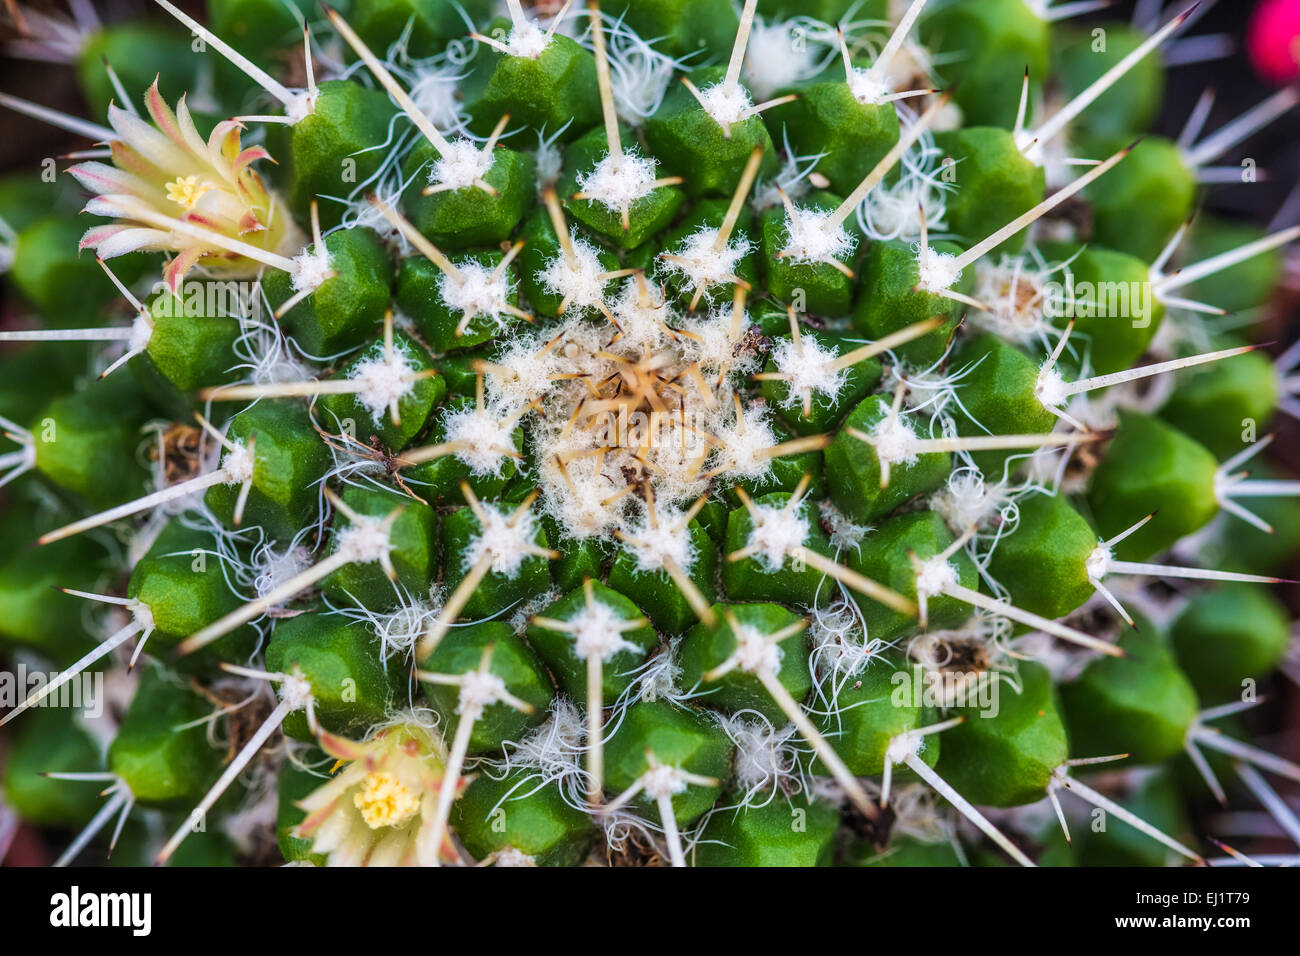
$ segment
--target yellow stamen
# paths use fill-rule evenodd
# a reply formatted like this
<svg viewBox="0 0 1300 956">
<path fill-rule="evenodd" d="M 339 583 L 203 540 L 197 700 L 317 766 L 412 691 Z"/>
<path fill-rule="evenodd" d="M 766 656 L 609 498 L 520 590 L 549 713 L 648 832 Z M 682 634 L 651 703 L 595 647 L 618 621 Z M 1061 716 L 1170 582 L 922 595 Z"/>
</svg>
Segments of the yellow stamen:
<svg viewBox="0 0 1300 956">
<path fill-rule="evenodd" d="M 192 209 L 200 199 L 202 195 L 212 188 L 212 184 L 203 180 L 200 175 L 196 174 L 186 177 L 179 177 L 166 185 L 167 198 L 188 210 Z"/>
<path fill-rule="evenodd" d="M 371 772 L 364 778 L 360 791 L 353 796 L 354 805 L 360 812 L 365 823 L 372 829 L 401 826 L 410 820 L 419 812 L 420 802 L 412 792 L 393 774 L 386 772 Z"/>
</svg>

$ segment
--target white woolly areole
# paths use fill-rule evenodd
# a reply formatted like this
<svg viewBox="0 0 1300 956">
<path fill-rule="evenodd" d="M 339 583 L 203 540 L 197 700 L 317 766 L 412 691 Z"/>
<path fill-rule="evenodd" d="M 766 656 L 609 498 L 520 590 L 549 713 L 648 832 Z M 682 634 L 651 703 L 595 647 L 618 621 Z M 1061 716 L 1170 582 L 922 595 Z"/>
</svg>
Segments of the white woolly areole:
<svg viewBox="0 0 1300 956">
<path fill-rule="evenodd" d="M 507 693 L 504 681 L 498 676 L 492 673 L 481 673 L 471 670 L 460 677 L 457 713 L 461 715 L 462 720 L 477 720 L 485 708 L 504 699 Z"/>
<path fill-rule="evenodd" d="M 857 550 L 863 539 L 871 530 L 870 526 L 856 524 L 846 516 L 828 499 L 819 504 L 820 515 L 831 529 L 830 538 L 831 547 L 837 551 L 849 548 Z"/>
<path fill-rule="evenodd" d="M 759 549 L 755 556 L 767 571 L 775 572 L 781 569 L 787 555 L 802 547 L 810 532 L 809 522 L 801 516 L 802 508 L 791 509 L 761 505 L 754 507 L 753 528 L 748 539 L 748 547 Z"/>
<path fill-rule="evenodd" d="M 358 521 L 339 531 L 337 553 L 346 555 L 351 563 L 368 563 L 380 560 L 390 549 L 389 531 L 384 527 L 381 519 L 360 515 Z"/>
<path fill-rule="evenodd" d="M 409 354 L 403 345 L 395 345 L 389 354 L 383 354 L 357 362 L 349 375 L 349 380 L 358 384 L 356 399 L 370 414 L 374 423 L 379 425 L 386 411 L 393 405 L 410 394 L 414 383 L 413 377 L 415 370 L 409 359 Z"/>
<path fill-rule="evenodd" d="M 291 125 L 298 123 L 314 113 L 319 91 L 309 90 L 291 97 L 285 105 L 285 115 Z"/>
<path fill-rule="evenodd" d="M 685 323 L 682 327 L 696 336 L 687 343 L 686 348 L 706 373 L 729 371 L 743 373 L 756 371 L 760 364 L 760 356 L 754 351 L 736 353 L 742 339 L 733 334 L 733 311 L 730 304 L 710 312 L 703 318 Z M 742 338 L 749 327 L 748 316 L 739 325 Z"/>
<path fill-rule="evenodd" d="M 720 126 L 727 128 L 742 121 L 743 114 L 754 105 L 749 93 L 738 83 L 728 83 L 724 80 L 700 90 L 700 99 L 705 112 Z"/>
<path fill-rule="evenodd" d="M 598 444 L 593 432 L 561 439 L 555 434 L 564 424 L 555 422 L 548 411 L 547 419 L 538 419 L 533 434 L 538 465 L 538 485 L 543 491 L 542 508 L 563 530 L 565 536 L 579 541 L 608 534 L 617 524 L 618 514 L 602 503 L 610 493 L 611 481 L 602 461 L 590 456 L 580 458 L 570 462 L 565 469 L 561 469 L 557 457 Z M 569 398 L 575 405 L 581 398 Z M 584 438 L 589 442 L 575 441 Z"/>
<path fill-rule="evenodd" d="M 580 309 L 594 309 L 603 301 L 605 284 L 601 277 L 605 271 L 599 260 L 597 248 L 574 230 L 570 235 L 574 256 L 572 265 L 562 252 L 549 262 L 537 277 L 551 292 L 569 299 L 571 306 Z"/>
<path fill-rule="evenodd" d="M 924 288 L 933 292 L 947 291 L 960 278 L 962 271 L 956 264 L 957 259 L 955 255 L 938 252 L 929 246 L 919 251 L 917 257 L 919 284 Z"/>
<path fill-rule="evenodd" d="M 575 653 L 582 658 L 598 657 L 606 662 L 621 651 L 637 651 L 638 647 L 623 637 L 620 628 L 626 621 L 603 602 L 595 601 L 589 606 L 584 606 L 580 612 L 568 620 L 573 629 L 572 634 Z"/>
<path fill-rule="evenodd" d="M 1112 550 L 1103 544 L 1098 544 L 1090 554 L 1085 563 L 1085 569 L 1090 580 L 1097 581 L 1103 580 L 1109 573 L 1113 556 Z"/>
<path fill-rule="evenodd" d="M 512 846 L 506 846 L 495 852 L 494 865 L 501 868 L 526 868 L 537 867 L 535 858 Z"/>
<path fill-rule="evenodd" d="M 582 321 L 566 314 L 565 319 L 564 341 L 556 348 L 556 352 L 572 364 L 571 371 L 592 371 L 592 363 L 603 361 L 595 355 L 604 349 L 609 339 L 608 332 L 597 324 Z M 634 286 L 635 282 L 626 282 L 622 288 L 625 293 L 630 286 Z"/>
<path fill-rule="evenodd" d="M 961 469 L 950 475 L 945 488 L 934 496 L 931 503 L 933 508 L 943 517 L 948 527 L 961 531 L 973 526 L 982 526 L 998 511 L 1005 497 L 997 489 L 989 487 L 980 472 L 972 469 Z"/>
<path fill-rule="evenodd" d="M 682 428 L 677 421 L 670 421 L 661 431 L 660 447 L 654 461 L 665 471 L 651 477 L 655 492 L 661 500 L 682 503 L 694 500 L 709 490 L 709 480 L 700 476 L 696 469 L 700 462 L 706 459 L 712 450 L 703 437 L 690 430 L 689 420 L 686 428 Z M 624 452 L 624 461 L 630 462 L 635 461 L 631 454 Z"/>
<path fill-rule="evenodd" d="M 528 600 L 517 602 L 513 607 L 513 612 L 506 621 L 514 632 L 521 633 L 528 627 L 534 617 L 541 613 L 561 597 L 561 593 L 553 587 L 540 592 Z"/>
<path fill-rule="evenodd" d="M 795 206 L 792 215 L 787 214 L 786 223 L 787 241 L 783 252 L 794 264 L 825 263 L 850 256 L 856 247 L 856 239 L 847 232 L 842 225 L 832 223 L 830 212 Z"/>
<path fill-rule="evenodd" d="M 826 396 L 828 403 L 833 402 L 847 382 L 848 369 L 832 370 L 832 366 L 839 355 L 832 349 L 823 347 L 812 337 L 802 337 L 798 348 L 792 339 L 779 339 L 773 348 L 771 358 L 779 372 L 791 376 L 787 384 L 787 393 L 780 405 L 784 408 L 792 408 L 801 404 L 805 395 L 818 394 Z"/>
<path fill-rule="evenodd" d="M 429 177 L 430 184 L 445 184 L 453 189 L 462 189 L 472 186 L 476 181 L 484 178 L 492 168 L 494 158 L 491 152 L 484 152 L 479 145 L 468 139 L 461 138 L 448 144 L 447 152 L 439 157 L 432 165 Z"/>
<path fill-rule="evenodd" d="M 1035 384 L 1035 394 L 1043 405 L 1048 408 L 1065 406 L 1071 397 L 1066 387 L 1066 383 L 1055 367 L 1051 368 L 1044 367 L 1040 371 Z"/>
<path fill-rule="evenodd" d="M 251 557 L 252 585 L 255 594 L 259 597 L 263 597 L 271 593 L 309 567 L 310 563 L 308 553 L 296 540 L 281 549 L 273 547 L 269 542 L 264 542 L 254 549 Z"/>
<path fill-rule="evenodd" d="M 445 419 L 445 435 L 448 442 L 463 443 L 463 447 L 455 453 L 455 457 L 469 467 L 475 477 L 500 476 L 509 449 L 513 449 L 513 438 L 511 432 L 491 410 L 480 411 L 476 408 L 462 408 L 448 413 Z"/>
<path fill-rule="evenodd" d="M 328 251 L 323 245 L 318 248 L 304 250 L 293 258 L 293 268 L 290 273 L 291 285 L 294 292 L 309 292 L 317 289 L 333 275 L 332 262 Z"/>
<path fill-rule="evenodd" d="M 909 464 L 914 463 L 918 457 L 915 448 L 916 437 L 913 431 L 903 420 L 901 416 L 890 415 L 878 422 L 870 431 L 875 443 L 874 447 L 878 460 L 892 464 L 904 463 Z"/>
<path fill-rule="evenodd" d="M 918 755 L 924 751 L 926 742 L 923 735 L 906 732 L 892 739 L 886 750 L 885 759 L 892 764 L 903 763 L 906 759 Z"/>
<path fill-rule="evenodd" d="M 569 470 L 579 492 L 576 496 L 571 492 L 552 463 L 542 463 L 547 495 L 545 503 L 548 511 L 570 537 L 581 540 L 605 535 L 617 525 L 618 515 L 614 510 L 601 504 L 601 498 L 610 483 L 597 473 L 581 479 L 572 475 L 573 465 Z"/>
<path fill-rule="evenodd" d="M 915 583 L 917 594 L 924 597 L 928 597 L 940 594 L 950 587 L 958 585 L 959 579 L 955 567 L 944 559 L 936 557 L 920 563 L 917 569 Z"/>
<path fill-rule="evenodd" d="M 669 650 L 654 657 L 640 670 L 640 677 L 638 681 L 638 698 L 645 701 L 668 700 L 681 697 L 680 679 L 681 669 L 674 647 L 670 646 Z"/>
<path fill-rule="evenodd" d="M 662 290 L 656 286 L 646 286 L 647 297 L 644 301 L 636 280 L 628 280 L 622 285 L 617 299 L 608 305 L 623 335 L 611 349 L 635 359 L 645 352 L 656 352 L 675 343 L 665 324 L 675 322 L 676 318 Z"/>
<path fill-rule="evenodd" d="M 533 152 L 536 164 L 536 172 L 539 184 L 543 186 L 554 186 L 563 171 L 563 151 L 552 142 L 542 140 Z"/>
<path fill-rule="evenodd" d="M 148 634 L 155 628 L 154 616 L 150 607 L 146 604 L 138 600 L 133 600 L 128 605 L 132 620 L 141 633 Z"/>
<path fill-rule="evenodd" d="M 132 324 L 130 337 L 127 342 L 128 352 L 141 352 L 147 347 L 151 339 L 153 331 L 153 326 L 147 317 L 143 315 L 137 315 Z"/>
<path fill-rule="evenodd" d="M 676 258 L 661 260 L 665 271 L 684 275 L 694 288 L 706 288 L 730 281 L 728 277 L 734 276 L 739 263 L 752 251 L 752 244 L 746 237 L 733 238 L 720 249 L 715 247 L 720 230 L 704 227 L 685 239 L 680 247 L 672 252 Z"/>
<path fill-rule="evenodd" d="M 479 316 L 487 316 L 501 326 L 509 304 L 510 286 L 509 270 L 502 270 L 499 275 L 494 268 L 474 261 L 457 263 L 459 278 L 444 273 L 440 274 L 438 281 L 438 294 L 450 311 Z"/>
<path fill-rule="evenodd" d="M 729 476 L 755 479 L 765 477 L 770 473 L 772 462 L 770 458 L 762 457 L 761 453 L 774 447 L 778 442 L 763 405 L 756 405 L 744 410 L 744 428 L 734 421 L 713 431 L 724 442 L 719 454 L 719 464 Z"/>
<path fill-rule="evenodd" d="M 685 791 L 687 787 L 687 782 L 684 778 L 681 770 L 672 766 L 661 765 L 649 769 L 641 778 L 644 791 L 649 797 L 656 800 L 666 797 L 670 797 Z"/>
<path fill-rule="evenodd" d="M 491 558 L 490 570 L 494 573 L 513 577 L 517 573 L 525 555 L 525 548 L 533 544 L 533 540 L 536 535 L 535 520 L 530 512 L 525 512 L 511 525 L 511 516 L 498 511 L 493 506 L 485 504 L 483 510 L 485 520 L 481 531 L 470 543 L 464 555 L 463 568 L 466 572 L 486 556 Z"/>
<path fill-rule="evenodd" d="M 511 56 L 532 59 L 538 59 L 547 48 L 551 38 L 535 22 L 527 21 L 520 25 L 516 25 L 507 39 L 506 44 Z"/>
<path fill-rule="evenodd" d="M 592 200 L 616 211 L 620 211 L 647 196 L 655 189 L 657 161 L 627 152 L 620 157 L 604 156 L 589 173 L 581 174 L 578 179 L 580 190 Z"/>
<path fill-rule="evenodd" d="M 297 674 L 288 674 L 279 682 L 278 689 L 280 699 L 287 704 L 295 711 L 304 709 L 313 698 L 311 684 L 304 678 Z"/>
<path fill-rule="evenodd" d="M 879 76 L 869 69 L 853 68 L 847 79 L 850 92 L 856 101 L 864 105 L 876 105 L 893 93 L 887 76 Z"/>
<path fill-rule="evenodd" d="M 740 715 L 730 715 L 719 718 L 724 730 L 737 746 L 733 764 L 736 780 L 745 789 L 765 789 L 774 782 L 789 777 L 795 764 L 795 752 L 790 742 L 797 731 L 790 724 L 778 731 L 764 720 L 750 720 Z"/>
<path fill-rule="evenodd" d="M 241 484 L 252 479 L 254 471 L 255 459 L 246 446 L 240 442 L 233 442 L 234 447 L 224 456 L 221 467 L 227 476 L 226 484 Z"/>
<path fill-rule="evenodd" d="M 783 654 L 780 646 L 766 635 L 749 625 L 740 624 L 738 631 L 734 633 L 736 644 L 733 654 L 742 670 L 752 673 L 776 673 L 779 669 Z"/>
<path fill-rule="evenodd" d="M 660 515 L 657 527 L 651 527 L 648 523 L 634 530 L 635 543 L 629 541 L 624 545 L 636 560 L 638 571 L 647 572 L 661 571 L 670 560 L 688 573 L 695 560 L 695 548 L 687 528 L 676 529 L 672 518 Z"/>
<path fill-rule="evenodd" d="M 965 122 L 963 111 L 956 102 L 950 102 L 940 109 L 935 119 L 931 124 L 930 129 L 934 132 L 944 132 L 962 129 Z"/>
<path fill-rule="evenodd" d="M 494 375 L 487 378 L 488 392 L 496 403 L 518 407 L 535 398 L 545 395 L 554 386 L 551 377 L 559 368 L 559 360 L 553 348 L 543 353 L 536 337 L 525 336 L 513 339 L 495 356 L 494 362 L 514 372 L 514 377 Z"/>
<path fill-rule="evenodd" d="M 405 655 L 411 651 L 439 616 L 440 606 L 430 603 L 420 602 L 413 604 L 404 604 L 393 611 L 385 614 L 367 616 L 380 641 L 385 658 L 400 654 Z"/>
</svg>

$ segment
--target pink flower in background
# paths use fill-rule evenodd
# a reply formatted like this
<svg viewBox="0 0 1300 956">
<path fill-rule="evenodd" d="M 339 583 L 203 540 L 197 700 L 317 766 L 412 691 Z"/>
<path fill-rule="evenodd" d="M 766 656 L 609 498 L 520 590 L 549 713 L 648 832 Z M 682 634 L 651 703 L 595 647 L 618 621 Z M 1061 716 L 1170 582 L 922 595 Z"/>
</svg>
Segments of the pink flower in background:
<svg viewBox="0 0 1300 956">
<path fill-rule="evenodd" d="M 1295 80 L 1300 74 L 1300 0 L 1262 0 L 1256 8 L 1248 28 L 1247 43 L 1250 56 L 1257 71 L 1270 82 L 1283 83 Z"/>
</svg>

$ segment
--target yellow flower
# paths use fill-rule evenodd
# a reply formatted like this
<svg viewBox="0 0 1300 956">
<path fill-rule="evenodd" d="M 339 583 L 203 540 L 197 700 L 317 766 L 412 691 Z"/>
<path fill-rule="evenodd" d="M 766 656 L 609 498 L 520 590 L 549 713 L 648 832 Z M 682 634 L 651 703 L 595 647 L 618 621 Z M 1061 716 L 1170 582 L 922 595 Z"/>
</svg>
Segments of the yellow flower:
<svg viewBox="0 0 1300 956">
<path fill-rule="evenodd" d="M 150 122 L 118 107 L 110 107 L 108 119 L 117 136 L 108 142 L 113 163 L 87 162 L 70 167 L 69 172 L 94 195 L 83 211 L 116 220 L 111 223 L 93 227 L 83 235 L 79 248 L 94 248 L 103 260 L 140 250 L 174 252 L 163 273 L 173 293 L 194 266 L 231 278 L 252 277 L 265 265 L 292 269 L 292 257 L 305 242 L 277 194 L 269 191 L 251 165 L 270 156 L 262 146 L 244 148 L 241 143 L 242 124 L 232 119 L 218 123 L 206 140 L 199 134 L 182 95 L 174 112 L 162 98 L 155 81 L 144 98 Z"/>
<path fill-rule="evenodd" d="M 342 769 L 297 805 L 308 813 L 294 834 L 312 841 L 311 852 L 324 855 L 331 866 L 403 866 L 432 864 L 435 849 L 432 845 L 433 821 L 447 755 L 445 745 L 437 731 L 409 720 L 383 727 L 362 743 L 321 732 L 318 739 L 322 748 L 337 759 Z M 458 852 L 448 836 L 437 850 L 445 862 L 459 861 Z"/>
</svg>

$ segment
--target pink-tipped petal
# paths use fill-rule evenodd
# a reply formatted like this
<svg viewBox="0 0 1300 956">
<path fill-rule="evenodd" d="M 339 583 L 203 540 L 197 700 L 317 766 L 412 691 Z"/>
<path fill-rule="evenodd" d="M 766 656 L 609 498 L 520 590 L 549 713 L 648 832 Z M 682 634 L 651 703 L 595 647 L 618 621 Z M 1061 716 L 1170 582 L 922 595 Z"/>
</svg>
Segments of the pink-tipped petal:
<svg viewBox="0 0 1300 956">
<path fill-rule="evenodd" d="M 155 182 L 163 181 L 166 177 L 165 172 L 148 161 L 137 151 L 122 141 L 116 140 L 109 144 L 112 155 L 113 164 L 118 168 L 126 172 L 132 173 L 146 181 Z"/>
<path fill-rule="evenodd" d="M 132 227 L 125 223 L 101 224 L 90 228 L 83 235 L 78 245 L 79 252 L 89 248 L 95 248 L 113 236 Z"/>
<path fill-rule="evenodd" d="M 110 121 L 122 140 L 155 167 L 171 178 L 193 174 L 197 165 L 195 158 L 147 122 L 125 111 L 110 111 Z"/>
<path fill-rule="evenodd" d="M 111 218 L 129 218 L 133 208 L 130 201 L 133 197 L 116 194 L 95 197 L 88 201 L 82 212 L 86 214 Z"/>
<path fill-rule="evenodd" d="M 184 278 L 204 254 L 206 250 L 197 246 L 190 246 L 180 251 L 164 268 L 163 279 L 172 295 L 177 295 Z"/>
<path fill-rule="evenodd" d="M 365 745 L 341 736 L 335 735 L 323 729 L 318 733 L 318 742 L 322 750 L 336 759 L 351 762 L 362 758 L 366 755 L 367 749 Z"/>
<path fill-rule="evenodd" d="M 238 232 L 240 236 L 265 230 L 265 226 L 257 217 L 254 213 L 248 212 L 241 219 L 238 226 Z"/>
<path fill-rule="evenodd" d="M 329 817 L 337 805 L 339 798 L 337 797 L 324 806 L 311 812 L 296 828 L 298 835 L 305 838 L 311 837 Z"/>
<path fill-rule="evenodd" d="M 146 109 L 157 127 L 168 139 L 180 149 L 188 151 L 189 147 L 182 132 L 175 114 L 163 98 L 158 88 L 157 78 L 146 91 L 145 100 Z"/>
<path fill-rule="evenodd" d="M 263 146 L 254 146 L 243 149 L 236 157 L 231 167 L 236 175 L 242 175 L 245 169 L 252 163 L 259 160 L 269 160 L 273 162 L 271 155 Z"/>
<path fill-rule="evenodd" d="M 148 183 L 135 175 L 101 162 L 91 161 L 69 167 L 68 171 L 83 187 L 96 194 L 112 194 L 119 193 L 133 195 L 143 198 L 149 196 L 151 191 Z"/>
<path fill-rule="evenodd" d="M 139 251 L 166 251 L 173 248 L 174 243 L 170 234 L 161 230 L 146 228 L 126 228 L 99 243 L 96 248 L 100 258 L 107 260 L 129 253 Z"/>
</svg>

